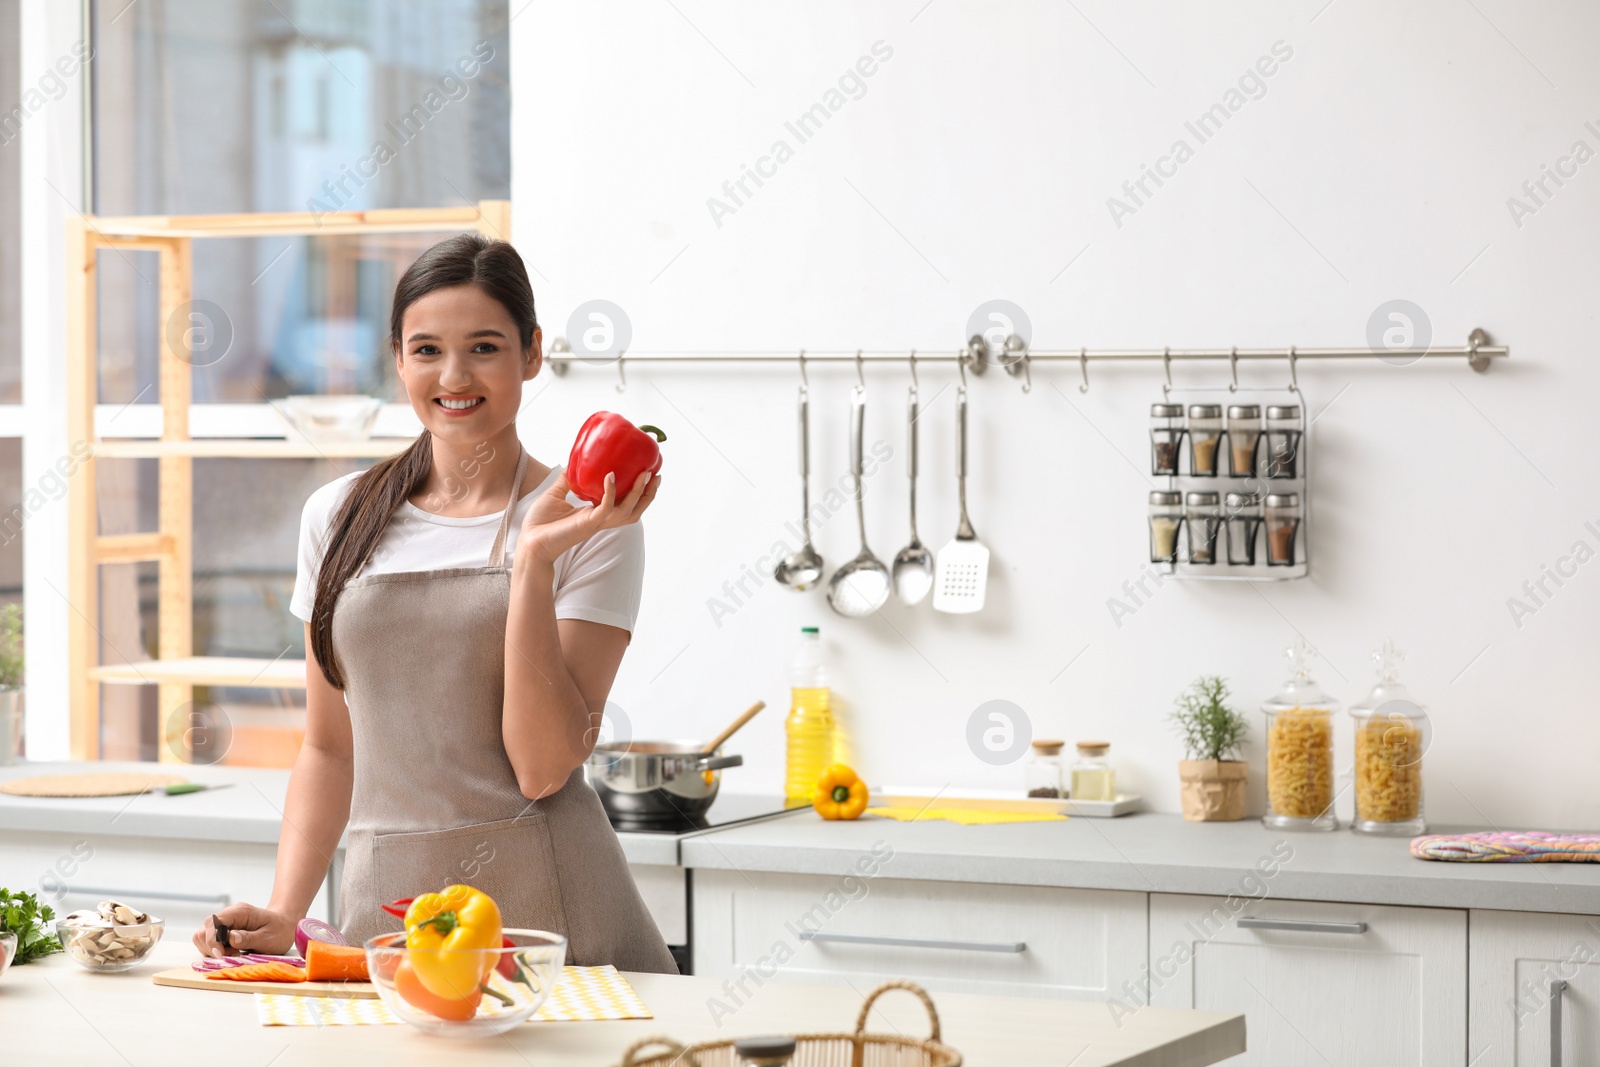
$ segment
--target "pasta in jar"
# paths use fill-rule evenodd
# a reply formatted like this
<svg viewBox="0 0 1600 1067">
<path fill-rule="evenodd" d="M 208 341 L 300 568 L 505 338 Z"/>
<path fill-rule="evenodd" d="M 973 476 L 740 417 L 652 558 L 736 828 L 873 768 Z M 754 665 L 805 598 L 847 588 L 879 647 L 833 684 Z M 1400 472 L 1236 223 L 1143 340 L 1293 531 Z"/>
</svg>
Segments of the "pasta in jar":
<svg viewBox="0 0 1600 1067">
<path fill-rule="evenodd" d="M 1388 717 L 1376 716 L 1359 723 L 1356 732 L 1356 751 L 1355 774 L 1357 815 L 1359 819 L 1377 822 L 1401 822 L 1416 819 L 1420 813 L 1421 791 L 1421 756 L 1423 748 L 1423 732 L 1412 720 L 1404 716 Z"/>
<path fill-rule="evenodd" d="M 1296 707 L 1273 713 L 1267 732 L 1267 768 L 1269 805 L 1273 814 L 1298 819 L 1316 819 L 1329 810 L 1333 800 L 1333 738 L 1331 717 L 1328 709 Z"/>
</svg>

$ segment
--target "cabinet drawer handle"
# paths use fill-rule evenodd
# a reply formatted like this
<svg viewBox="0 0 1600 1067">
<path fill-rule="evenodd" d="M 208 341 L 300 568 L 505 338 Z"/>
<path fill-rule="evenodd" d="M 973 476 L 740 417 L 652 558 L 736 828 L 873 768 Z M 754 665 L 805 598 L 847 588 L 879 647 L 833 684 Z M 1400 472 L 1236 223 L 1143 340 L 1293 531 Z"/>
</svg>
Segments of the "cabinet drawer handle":
<svg viewBox="0 0 1600 1067">
<path fill-rule="evenodd" d="M 227 894 L 217 894 L 211 895 L 178 893 L 166 891 L 69 885 L 62 888 L 65 895 L 95 896 L 119 899 L 125 898 L 157 900 L 220 905 L 225 906 L 231 903 L 231 896 Z"/>
<path fill-rule="evenodd" d="M 1563 1061 L 1562 1036 L 1563 1032 L 1563 996 L 1568 986 L 1568 981 L 1557 979 L 1551 981 L 1549 987 L 1550 1011 L 1550 1067 L 1562 1067 Z"/>
<path fill-rule="evenodd" d="M 804 931 L 798 935 L 801 941 L 826 942 L 951 950 L 977 951 L 1014 954 L 1026 951 L 1026 942 L 1001 942 L 927 939 L 881 936 L 835 934 Z"/>
<path fill-rule="evenodd" d="M 1236 920 L 1236 927 L 1243 929 L 1265 929 L 1314 933 L 1363 934 L 1368 930 L 1368 924 L 1364 922 L 1336 922 L 1301 920 L 1264 919 L 1249 917 L 1241 917 Z"/>
</svg>

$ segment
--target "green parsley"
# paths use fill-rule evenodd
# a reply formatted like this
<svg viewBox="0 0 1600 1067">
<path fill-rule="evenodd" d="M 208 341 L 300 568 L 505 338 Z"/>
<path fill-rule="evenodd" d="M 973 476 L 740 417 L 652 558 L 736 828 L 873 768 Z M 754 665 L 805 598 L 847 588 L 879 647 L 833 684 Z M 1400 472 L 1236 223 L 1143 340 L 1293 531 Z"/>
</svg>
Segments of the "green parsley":
<svg viewBox="0 0 1600 1067">
<path fill-rule="evenodd" d="M 54 931 L 55 912 L 49 905 L 42 905 L 34 894 L 23 892 L 15 893 L 0 887 L 0 930 L 17 935 L 17 949 L 13 963 L 17 965 L 25 964 L 35 959 L 62 950 Z"/>
</svg>

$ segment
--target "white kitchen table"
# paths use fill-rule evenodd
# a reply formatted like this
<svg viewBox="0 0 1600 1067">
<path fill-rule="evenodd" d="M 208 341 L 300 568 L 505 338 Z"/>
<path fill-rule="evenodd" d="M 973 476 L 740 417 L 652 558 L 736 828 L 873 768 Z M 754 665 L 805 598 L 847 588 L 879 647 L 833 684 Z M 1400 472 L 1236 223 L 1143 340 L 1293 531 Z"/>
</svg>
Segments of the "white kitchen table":
<svg viewBox="0 0 1600 1067">
<path fill-rule="evenodd" d="M 727 998 L 721 983 L 701 978 L 642 974 L 626 976 L 656 1017 L 647 1021 L 528 1023 L 505 1035 L 467 1041 L 435 1037 L 404 1026 L 260 1027 L 251 994 L 155 986 L 151 974 L 193 961 L 194 948 L 177 939 L 162 942 L 141 967 L 116 975 L 94 974 L 59 953 L 0 974 L 0 1062 L 17 1067 L 105 1064 L 150 1067 L 209 1062 L 254 1067 L 345 1067 L 376 1062 L 389 1067 L 459 1062 L 526 1067 L 601 1067 L 618 1063 L 623 1049 L 645 1035 L 668 1034 L 685 1041 L 780 1032 L 849 1031 L 868 987 L 771 984 L 758 990 L 718 1028 L 707 1005 L 712 997 Z M 1115 1022 L 1104 1005 L 942 993 L 935 995 L 946 1042 L 961 1051 L 970 1067 L 1072 1064 L 1076 1067 L 1203 1067 L 1245 1051 L 1245 1024 L 1239 1013 L 1144 1008 Z M 917 999 L 893 990 L 879 999 L 867 1029 L 925 1035 L 928 1020 Z"/>
</svg>

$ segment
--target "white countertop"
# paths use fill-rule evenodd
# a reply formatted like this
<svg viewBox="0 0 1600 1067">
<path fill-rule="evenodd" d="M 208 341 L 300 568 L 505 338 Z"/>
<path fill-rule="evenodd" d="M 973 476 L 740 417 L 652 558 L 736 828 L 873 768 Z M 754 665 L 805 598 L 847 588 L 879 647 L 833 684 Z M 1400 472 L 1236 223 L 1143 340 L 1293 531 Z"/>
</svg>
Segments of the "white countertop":
<svg viewBox="0 0 1600 1067">
<path fill-rule="evenodd" d="M 1600 914 L 1600 863 L 1466 863 L 1417 860 L 1408 853 L 1409 839 L 1360 835 L 1347 830 L 1318 833 L 1268 831 L 1256 818 L 1230 823 L 1188 823 L 1175 814 L 1135 814 L 1113 819 L 1072 818 L 1065 822 L 965 826 L 942 821 L 904 823 L 868 814 L 853 822 L 829 822 L 816 818 L 795 818 L 728 828 L 682 844 L 683 866 L 788 873 L 843 874 L 876 842 L 885 841 L 895 853 L 879 870 L 892 878 L 1218 895 L 1259 895 L 1256 881 L 1244 879 L 1264 861 L 1287 855 L 1266 883 L 1273 898 L 1584 914 Z M 1445 831 L 1492 828 L 1448 827 Z"/>
<path fill-rule="evenodd" d="M 344 1067 L 379 1062 L 388 1067 L 438 1064 L 468 1053 L 473 1063 L 511 1067 L 597 1067 L 619 1063 L 623 1048 L 647 1035 L 669 1035 L 684 1042 L 760 1034 L 851 1030 L 867 987 L 770 984 L 760 989 L 718 1029 L 707 1008 L 709 998 L 725 996 L 720 982 L 700 978 L 646 974 L 626 976 L 656 1017 L 648 1020 L 525 1024 L 502 1036 L 461 1042 L 427 1035 L 401 1024 L 383 1026 L 261 1027 L 250 994 L 154 986 L 149 975 L 193 960 L 195 951 L 183 941 L 167 940 L 140 967 L 118 975 L 93 974 L 59 953 L 0 974 L 0 1030 L 4 1063 L 65 1065 L 113 1064 L 143 1067 L 156 1064 L 230 1062 L 288 1067 Z M 968 1067 L 1072 1064 L 1077 1067 L 1204 1067 L 1245 1051 L 1245 1026 L 1242 1014 L 1149 1008 L 1114 1021 L 1103 1005 L 939 992 L 935 997 L 946 1043 L 961 1051 Z M 867 1030 L 926 1035 L 928 1018 L 915 997 L 893 990 L 878 1001 Z"/>
</svg>

